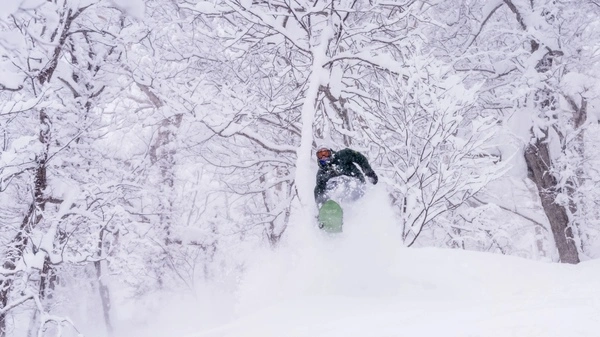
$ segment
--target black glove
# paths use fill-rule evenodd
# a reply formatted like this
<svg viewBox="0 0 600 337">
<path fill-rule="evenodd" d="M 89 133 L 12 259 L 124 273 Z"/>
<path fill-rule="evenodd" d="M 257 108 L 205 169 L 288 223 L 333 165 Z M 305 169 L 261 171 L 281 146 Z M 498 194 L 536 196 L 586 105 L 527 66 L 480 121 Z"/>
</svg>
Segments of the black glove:
<svg viewBox="0 0 600 337">
<path fill-rule="evenodd" d="M 371 183 L 375 185 L 378 181 L 378 176 L 374 173 L 376 172 L 371 172 L 368 176 L 369 180 L 370 178 Z"/>
</svg>

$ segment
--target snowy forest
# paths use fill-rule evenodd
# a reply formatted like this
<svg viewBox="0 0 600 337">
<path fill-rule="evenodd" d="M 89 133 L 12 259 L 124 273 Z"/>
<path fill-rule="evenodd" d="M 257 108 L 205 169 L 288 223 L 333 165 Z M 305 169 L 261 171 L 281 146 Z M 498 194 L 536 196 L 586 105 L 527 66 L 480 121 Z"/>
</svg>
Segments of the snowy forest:
<svg viewBox="0 0 600 337">
<path fill-rule="evenodd" d="M 599 0 L 2 0 L 0 14 L 0 336 L 112 336 L 143 307 L 157 306 L 155 296 L 191 296 L 204 303 L 214 287 L 231 289 L 247 270 L 247 260 L 256 249 L 277 250 L 299 230 L 316 230 L 317 210 L 313 194 L 316 170 L 315 149 L 322 143 L 336 149 L 351 148 L 364 154 L 379 177 L 380 202 L 392 212 L 395 245 L 412 250 L 428 248 L 482 252 L 556 264 L 577 264 L 600 257 L 600 12 Z"/>
</svg>

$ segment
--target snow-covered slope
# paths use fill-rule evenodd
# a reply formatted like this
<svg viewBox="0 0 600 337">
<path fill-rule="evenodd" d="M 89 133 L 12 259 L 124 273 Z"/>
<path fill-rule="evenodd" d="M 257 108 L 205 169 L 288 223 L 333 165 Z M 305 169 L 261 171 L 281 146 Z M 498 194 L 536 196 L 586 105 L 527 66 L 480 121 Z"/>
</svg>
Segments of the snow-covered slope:
<svg viewBox="0 0 600 337">
<path fill-rule="evenodd" d="M 545 336 L 600 336 L 600 261 L 586 262 L 578 266 L 555 265 L 481 253 L 432 249 L 399 249 L 386 270 L 372 275 L 368 271 L 344 274 L 348 278 L 344 284 L 343 269 L 352 267 L 350 262 L 337 268 L 332 265 L 328 275 L 322 268 L 317 268 L 318 273 L 306 276 L 289 288 L 290 278 L 279 275 L 265 275 L 265 287 L 253 294 L 256 300 L 250 307 L 246 307 L 240 318 L 231 323 L 218 328 L 191 335 L 196 337 L 285 336 L 345 336 L 455 336 L 459 337 L 492 336 Z M 265 298 L 265 305 L 260 304 L 260 297 Z M 293 289 L 299 292 L 282 294 Z M 340 272 L 336 278 L 330 276 Z"/>
<path fill-rule="evenodd" d="M 296 221 L 283 245 L 276 250 L 256 253 L 236 289 L 234 298 L 215 299 L 220 309 L 226 302 L 235 306 L 227 318 L 205 312 L 196 318 L 201 321 L 210 315 L 221 321 L 216 325 L 207 320 L 197 332 L 182 335 L 189 337 L 334 337 L 389 337 L 393 336 L 462 337 L 534 337 L 555 337 L 600 336 L 600 261 L 588 261 L 576 266 L 537 262 L 514 257 L 458 250 L 403 248 L 398 241 L 390 209 L 383 208 L 384 192 L 375 190 L 355 209 L 370 210 L 365 212 L 347 211 L 345 232 L 341 236 L 327 237 L 306 222 Z"/>
<path fill-rule="evenodd" d="M 600 261 L 589 261 L 576 266 L 536 262 L 513 257 L 455 250 L 401 248 L 394 234 L 391 212 L 382 206 L 382 197 L 372 196 L 361 208 L 373 211 L 347 213 L 347 227 L 343 236 L 328 238 L 303 226 L 293 229 L 293 239 L 280 249 L 260 256 L 239 289 L 237 312 L 239 317 L 226 325 L 190 335 L 194 337 L 291 336 L 321 337 L 430 336 L 459 337 L 600 336 Z"/>
</svg>

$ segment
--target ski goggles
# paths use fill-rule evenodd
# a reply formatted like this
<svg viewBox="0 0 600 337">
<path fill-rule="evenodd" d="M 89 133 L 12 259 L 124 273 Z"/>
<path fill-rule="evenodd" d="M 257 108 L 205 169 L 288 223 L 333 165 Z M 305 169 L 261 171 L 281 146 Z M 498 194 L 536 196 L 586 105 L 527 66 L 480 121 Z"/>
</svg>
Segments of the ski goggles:
<svg viewBox="0 0 600 337">
<path fill-rule="evenodd" d="M 327 149 L 322 149 L 318 151 L 317 151 L 316 155 L 318 160 L 326 159 L 330 158 L 332 153 L 331 154 L 331 150 Z"/>
</svg>

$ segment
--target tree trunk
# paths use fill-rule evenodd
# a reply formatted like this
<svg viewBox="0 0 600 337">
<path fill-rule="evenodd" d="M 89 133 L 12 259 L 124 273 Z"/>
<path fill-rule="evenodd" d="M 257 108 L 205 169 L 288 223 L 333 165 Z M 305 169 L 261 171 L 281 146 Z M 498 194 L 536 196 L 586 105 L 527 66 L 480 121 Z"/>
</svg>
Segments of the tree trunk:
<svg viewBox="0 0 600 337">
<path fill-rule="evenodd" d="M 107 331 L 110 337 L 113 333 L 113 329 L 111 320 L 110 315 L 111 304 L 109 288 L 107 287 L 102 278 L 103 277 L 102 266 L 102 261 L 95 261 L 94 263 L 97 275 L 98 281 L 98 289 L 102 304 L 103 314 L 104 319 Z"/>
<path fill-rule="evenodd" d="M 524 155 L 530 177 L 536 184 L 543 208 L 550 223 L 552 231 L 559 254 L 560 262 L 576 264 L 580 262 L 569 217 L 569 212 L 576 211 L 577 205 L 571 201 L 564 205 L 556 204 L 556 198 L 558 193 L 557 186 L 558 182 L 549 170 L 553 165 L 549 151 L 549 144 L 547 143 L 549 128 L 545 127 L 542 131 L 545 135 L 541 137 L 533 135 L 535 142 L 527 144 Z M 558 99 L 556 90 L 548 89 L 553 87 L 550 80 L 556 74 L 552 71 L 556 66 L 556 58 L 565 55 L 562 51 L 557 49 L 561 45 L 557 42 L 555 46 L 542 44 L 542 40 L 530 39 L 531 51 L 532 55 L 541 48 L 548 50 L 537 63 L 534 70 L 541 74 L 549 74 L 546 79 L 539 83 L 539 88 L 533 96 L 534 101 L 540 117 L 548 119 L 548 112 L 556 113 Z M 521 7 L 514 4 L 512 0 L 502 0 L 515 15 L 517 21 L 524 32 L 531 28 L 526 19 L 531 13 L 522 13 L 521 11 L 534 11 L 533 1 L 531 8 Z M 585 121 L 582 116 L 574 116 L 577 120 L 574 124 Z M 569 196 L 573 194 L 566 191 Z"/>
<path fill-rule="evenodd" d="M 544 141 L 548 138 L 544 137 L 528 145 L 525 151 L 525 159 L 532 179 L 536 184 L 543 208 L 548 218 L 559 255 L 560 262 L 576 264 L 580 262 L 578 253 L 575 242 L 566 207 L 555 202 L 557 194 L 557 183 L 556 178 L 548 171 L 551 164 L 548 142 Z"/>
<path fill-rule="evenodd" d="M 171 195 L 174 185 L 174 174 L 173 170 L 175 163 L 175 159 L 176 151 L 172 144 L 176 138 L 176 134 L 173 129 L 177 129 L 181 125 L 183 114 L 177 114 L 162 121 L 158 131 L 157 137 L 154 143 L 150 149 L 150 156 L 152 164 L 158 164 L 160 168 L 160 172 L 162 180 L 160 188 L 161 194 L 161 198 L 159 208 L 161 225 L 166 235 L 164 241 L 165 245 L 170 245 L 171 241 L 172 212 L 173 202 Z"/>
<path fill-rule="evenodd" d="M 102 302 L 103 316 L 109 337 L 113 335 L 113 328 L 110 316 L 111 303 L 110 296 L 110 292 L 108 287 L 104 281 L 103 276 L 104 276 L 102 262 L 101 257 L 102 259 L 104 248 L 104 240 L 105 230 L 101 230 L 99 235 L 97 256 L 98 260 L 94 262 L 94 266 L 96 270 L 96 274 L 98 283 L 98 288 L 101 301 Z"/>
<path fill-rule="evenodd" d="M 173 143 L 176 137 L 175 131 L 180 127 L 183 118 L 183 114 L 176 114 L 176 115 L 163 119 L 157 133 L 157 137 L 150 149 L 150 154 L 151 164 L 159 166 L 161 179 L 159 189 L 160 190 L 158 209 L 160 225 L 162 232 L 162 240 L 165 247 L 174 243 L 172 235 L 174 201 L 173 196 L 175 177 L 174 169 L 176 158 L 176 149 Z M 169 265 L 168 257 L 164 251 L 158 259 L 165 265 Z M 157 282 L 161 288 L 163 285 L 163 276 L 161 272 L 157 273 Z"/>
<path fill-rule="evenodd" d="M 6 255 L 3 264 L 3 268 L 8 271 L 12 271 L 15 270 L 17 262 L 21 257 L 24 249 L 27 245 L 28 237 L 24 232 L 28 229 L 31 219 L 35 212 L 35 204 L 32 202 L 26 215 L 16 236 L 12 240 L 7 249 Z M 10 292 L 14 282 L 14 277 L 11 275 L 4 275 L 0 281 L 0 337 L 7 337 L 7 324 L 6 319 L 10 311 L 4 311 L 8 303 Z"/>
<path fill-rule="evenodd" d="M 570 183 L 567 187 L 570 199 L 570 210 L 573 217 L 573 225 L 577 232 L 581 251 L 585 252 L 586 243 L 589 239 L 589 234 L 581 234 L 586 232 L 581 230 L 581 227 L 585 225 L 589 210 L 586 206 L 589 201 L 582 193 L 576 190 L 583 185 L 586 173 L 593 169 L 586 160 L 585 145 L 585 124 L 587 120 L 587 99 L 582 96 L 579 106 L 574 98 L 567 95 L 563 95 L 573 110 L 573 123 L 574 131 L 577 135 L 574 140 L 570 141 L 566 139 L 562 140 L 565 147 L 570 143 L 577 158 L 577 163 L 575 171 L 575 176 L 570 179 Z"/>
<path fill-rule="evenodd" d="M 29 235 L 34 227 L 41 221 L 47 199 L 44 193 L 47 186 L 47 175 L 46 166 L 48 158 L 48 152 L 50 140 L 51 122 L 45 110 L 41 109 L 39 113 L 40 126 L 39 139 L 40 143 L 44 145 L 44 151 L 36 157 L 36 162 L 33 194 L 34 198 L 21 224 L 19 230 L 6 249 L 4 260 L 2 264 L 4 269 L 8 271 L 15 271 L 18 262 L 22 257 L 24 251 L 28 244 Z M 0 337 L 7 337 L 6 320 L 9 310 L 5 311 L 15 279 L 13 275 L 4 275 L 0 280 Z M 38 215 L 38 210 L 41 211 Z"/>
</svg>

